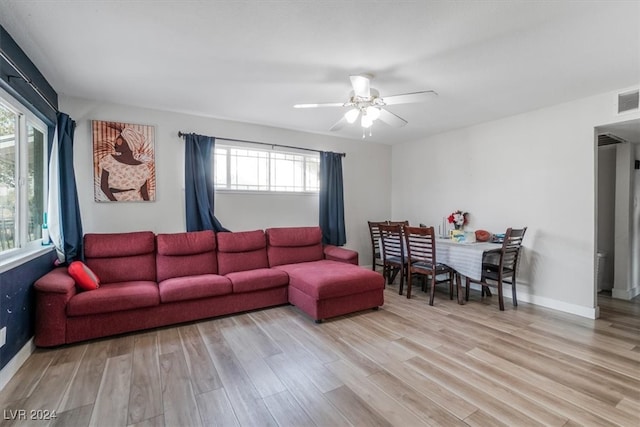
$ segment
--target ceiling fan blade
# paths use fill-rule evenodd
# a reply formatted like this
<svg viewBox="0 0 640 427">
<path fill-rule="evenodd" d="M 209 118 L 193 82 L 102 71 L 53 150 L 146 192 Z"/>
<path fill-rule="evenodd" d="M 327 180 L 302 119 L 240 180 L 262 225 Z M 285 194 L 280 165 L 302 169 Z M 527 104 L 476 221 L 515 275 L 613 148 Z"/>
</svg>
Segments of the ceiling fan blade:
<svg viewBox="0 0 640 427">
<path fill-rule="evenodd" d="M 387 124 L 393 127 L 401 127 L 405 126 L 408 122 L 395 114 L 387 110 L 380 108 L 380 115 L 378 119 Z"/>
<path fill-rule="evenodd" d="M 364 75 L 353 75 L 349 77 L 354 91 L 355 96 L 364 98 L 368 98 L 371 96 L 370 91 L 370 78 Z"/>
<path fill-rule="evenodd" d="M 341 129 L 346 125 L 348 124 L 348 123 L 345 117 L 343 116 L 340 120 L 333 125 L 329 130 L 332 131 L 337 131 Z"/>
<path fill-rule="evenodd" d="M 300 104 L 296 104 L 292 107 L 297 108 L 308 108 L 329 107 L 341 107 L 345 106 L 345 103 L 341 103 L 337 102 L 339 103 L 318 103 Z"/>
<path fill-rule="evenodd" d="M 392 105 L 410 103 L 414 103 L 425 102 L 435 95 L 435 96 L 439 95 L 434 91 L 430 90 L 431 91 L 424 91 L 404 94 L 394 95 L 382 97 L 382 101 L 387 105 Z"/>
</svg>

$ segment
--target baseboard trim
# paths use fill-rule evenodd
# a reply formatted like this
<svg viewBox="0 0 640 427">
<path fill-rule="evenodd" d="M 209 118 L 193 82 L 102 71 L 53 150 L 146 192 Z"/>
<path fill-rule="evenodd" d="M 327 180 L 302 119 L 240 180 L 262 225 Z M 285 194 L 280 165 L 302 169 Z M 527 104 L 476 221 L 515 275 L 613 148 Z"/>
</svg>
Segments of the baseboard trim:
<svg viewBox="0 0 640 427">
<path fill-rule="evenodd" d="M 544 307 L 592 319 L 597 319 L 599 316 L 599 307 L 593 308 L 581 306 L 549 298 L 518 292 L 517 297 L 518 301 L 525 302 Z M 511 291 L 510 286 L 505 286 L 504 298 L 511 300 Z M 478 291 L 482 290 L 479 284 L 472 283 L 470 288 Z M 498 292 L 495 290 L 494 294 Z"/>
<path fill-rule="evenodd" d="M 640 294 L 640 286 L 636 286 L 632 288 L 625 290 L 621 290 L 613 288 L 612 291 L 612 297 L 614 298 L 626 300 L 630 300 L 636 296 Z"/>
<path fill-rule="evenodd" d="M 518 291 L 518 300 L 529 303 L 579 316 L 591 319 L 597 319 L 599 316 L 599 307 L 587 307 L 539 296 L 527 294 L 522 294 Z"/>
<path fill-rule="evenodd" d="M 31 338 L 18 352 L 5 366 L 0 372 L 0 391 L 2 391 L 6 385 L 17 372 L 20 368 L 26 361 L 30 355 L 34 352 L 36 348 L 33 342 L 33 338 Z"/>
</svg>

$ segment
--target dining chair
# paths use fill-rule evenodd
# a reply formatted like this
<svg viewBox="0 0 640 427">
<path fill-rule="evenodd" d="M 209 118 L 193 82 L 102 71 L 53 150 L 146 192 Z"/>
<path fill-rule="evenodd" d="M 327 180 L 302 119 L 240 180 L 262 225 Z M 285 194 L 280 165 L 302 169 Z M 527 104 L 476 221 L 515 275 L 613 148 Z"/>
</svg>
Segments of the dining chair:
<svg viewBox="0 0 640 427">
<path fill-rule="evenodd" d="M 449 287 L 450 299 L 453 299 L 453 282 L 456 272 L 448 266 L 437 262 L 436 257 L 436 252 L 435 233 L 433 227 L 414 227 L 404 226 L 404 237 L 407 250 L 407 298 L 411 298 L 412 282 L 412 277 L 415 273 L 424 275 L 429 277 L 431 286 L 430 293 L 429 305 L 433 306 L 435 294 L 435 285 L 442 283 L 449 283 Z M 447 279 L 437 279 L 438 275 L 446 275 Z"/>
<path fill-rule="evenodd" d="M 406 267 L 405 246 L 403 241 L 402 232 L 403 225 L 396 225 L 380 224 L 379 226 L 381 237 L 381 250 L 383 262 L 383 276 L 387 278 L 388 284 L 392 284 L 399 271 L 400 275 L 399 294 L 402 295 L 403 291 L 404 282 Z"/>
<path fill-rule="evenodd" d="M 380 249 L 380 234 L 379 225 L 388 223 L 385 221 L 368 221 L 369 230 L 370 234 L 372 249 L 372 270 L 375 271 L 377 266 L 384 267 Z"/>
<path fill-rule="evenodd" d="M 407 225 L 407 226 L 409 225 L 409 221 L 408 220 L 400 221 L 395 221 L 387 220 L 387 225 L 399 225 L 403 226 Z"/>
<path fill-rule="evenodd" d="M 516 279 L 518 263 L 522 243 L 527 227 L 520 229 L 507 228 L 497 264 L 493 263 L 483 262 L 483 267 L 482 276 L 480 281 L 474 280 L 467 277 L 466 282 L 465 298 L 468 302 L 470 283 L 479 283 L 482 287 L 482 295 L 483 297 L 486 289 L 487 296 L 491 296 L 489 286 L 496 286 L 498 290 L 499 306 L 500 310 L 504 311 L 503 291 L 502 289 L 504 283 L 512 286 L 512 298 L 513 306 L 517 307 L 516 284 Z"/>
</svg>

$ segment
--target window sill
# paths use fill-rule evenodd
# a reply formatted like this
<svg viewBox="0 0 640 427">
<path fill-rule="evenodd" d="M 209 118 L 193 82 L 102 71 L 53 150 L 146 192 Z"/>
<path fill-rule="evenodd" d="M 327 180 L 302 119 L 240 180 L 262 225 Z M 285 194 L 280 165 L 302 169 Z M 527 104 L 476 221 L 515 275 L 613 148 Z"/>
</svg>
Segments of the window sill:
<svg viewBox="0 0 640 427">
<path fill-rule="evenodd" d="M 313 196 L 317 197 L 320 193 L 318 191 L 312 192 L 297 192 L 275 191 L 269 191 L 247 190 L 239 190 L 219 189 L 215 189 L 216 194 L 226 194 L 249 195 L 276 196 Z"/>
<path fill-rule="evenodd" d="M 7 258 L 0 260 L 0 273 L 3 273 L 7 271 L 17 267 L 38 257 L 51 251 L 55 250 L 54 245 L 48 245 L 44 246 L 36 246 L 23 250 L 16 254 Z"/>
</svg>

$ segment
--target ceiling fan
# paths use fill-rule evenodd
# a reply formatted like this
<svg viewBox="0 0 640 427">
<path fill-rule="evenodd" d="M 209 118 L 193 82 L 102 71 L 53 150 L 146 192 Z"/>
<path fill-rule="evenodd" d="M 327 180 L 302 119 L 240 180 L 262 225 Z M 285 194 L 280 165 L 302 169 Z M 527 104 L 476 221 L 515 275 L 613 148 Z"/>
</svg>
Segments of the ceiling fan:
<svg viewBox="0 0 640 427">
<path fill-rule="evenodd" d="M 331 127 L 329 131 L 336 131 L 342 129 L 345 125 L 355 123 L 360 117 L 360 123 L 363 129 L 363 138 L 365 137 L 364 130 L 368 128 L 371 136 L 371 128 L 376 119 L 393 127 L 401 127 L 407 124 L 406 120 L 387 110 L 383 107 L 390 105 L 424 102 L 437 93 L 433 90 L 408 93 L 381 97 L 379 91 L 369 86 L 372 76 L 368 74 L 350 75 L 351 84 L 353 88 L 346 102 L 302 104 L 295 104 L 294 108 L 342 107 L 350 107 L 340 120 Z"/>
</svg>

